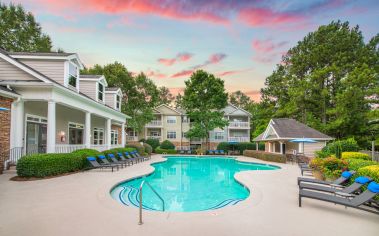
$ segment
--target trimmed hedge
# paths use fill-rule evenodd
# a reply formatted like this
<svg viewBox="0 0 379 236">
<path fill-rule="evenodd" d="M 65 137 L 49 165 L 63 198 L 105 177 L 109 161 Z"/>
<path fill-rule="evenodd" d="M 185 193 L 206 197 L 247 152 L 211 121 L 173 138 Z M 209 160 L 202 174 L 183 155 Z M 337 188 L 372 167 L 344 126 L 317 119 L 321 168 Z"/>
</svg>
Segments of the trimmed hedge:
<svg viewBox="0 0 379 236">
<path fill-rule="evenodd" d="M 173 149 L 162 149 L 161 147 L 157 147 L 155 152 L 158 154 L 164 154 L 162 153 L 171 154 L 177 154 L 177 151 Z"/>
<path fill-rule="evenodd" d="M 372 166 L 368 166 L 358 169 L 357 174 L 357 176 L 366 176 L 371 177 L 374 181 L 379 183 L 379 165 L 370 165 Z"/>
<path fill-rule="evenodd" d="M 348 168 L 349 170 L 353 170 L 357 171 L 359 169 L 363 167 L 375 165 L 379 165 L 379 163 L 374 161 L 358 159 L 348 159 L 346 160 L 348 163 Z"/>
<path fill-rule="evenodd" d="M 83 169 L 87 166 L 87 162 L 86 158 L 83 158 L 81 154 L 68 153 L 60 154 L 50 153 L 48 154 L 36 154 L 22 157 L 18 162 L 16 167 L 18 176 L 25 177 L 42 177 L 58 175 L 60 174 L 77 171 Z"/>
<path fill-rule="evenodd" d="M 145 151 L 145 147 L 142 145 L 138 143 L 133 143 L 135 144 L 129 144 L 124 147 L 127 148 L 133 148 L 137 150 L 140 155 L 144 155 L 143 154 Z"/>
<path fill-rule="evenodd" d="M 341 158 L 344 159 L 358 159 L 367 160 L 371 160 L 371 158 L 368 154 L 357 152 L 343 152 Z"/>
<path fill-rule="evenodd" d="M 354 138 L 348 138 L 350 139 L 342 140 L 338 140 L 328 143 L 321 151 L 317 151 L 316 153 L 317 157 L 324 158 L 328 157 L 332 155 L 336 155 L 338 157 L 341 152 L 356 152 L 360 149 L 357 143 Z"/>
<path fill-rule="evenodd" d="M 217 145 L 217 150 L 231 151 L 233 150 L 238 151 L 241 153 L 242 153 L 246 150 L 256 150 L 256 144 L 254 143 L 248 142 L 244 142 L 233 144 L 226 142 L 222 142 Z"/>
<path fill-rule="evenodd" d="M 175 145 L 170 141 L 168 140 L 166 140 L 162 142 L 160 146 L 161 149 L 175 149 Z"/>
<path fill-rule="evenodd" d="M 152 147 L 153 151 L 154 153 L 155 151 L 155 149 L 160 146 L 160 144 L 159 139 L 152 138 L 148 138 L 146 141 L 146 143 L 150 145 Z"/>
<path fill-rule="evenodd" d="M 135 151 L 137 149 L 129 147 L 127 148 L 115 148 L 101 152 L 103 153 L 100 153 L 106 156 L 109 154 L 114 154 L 115 156 L 116 157 L 117 157 L 117 153 L 121 152 L 120 153 Z"/>
<path fill-rule="evenodd" d="M 273 162 L 286 163 L 286 156 L 282 154 L 270 153 L 262 151 L 250 150 L 245 150 L 243 153 L 244 156 L 256 158 L 261 160 Z"/>
<path fill-rule="evenodd" d="M 145 149 L 145 151 L 149 156 L 152 152 L 152 146 L 148 145 L 150 144 L 144 143 L 143 145 Z"/>
</svg>

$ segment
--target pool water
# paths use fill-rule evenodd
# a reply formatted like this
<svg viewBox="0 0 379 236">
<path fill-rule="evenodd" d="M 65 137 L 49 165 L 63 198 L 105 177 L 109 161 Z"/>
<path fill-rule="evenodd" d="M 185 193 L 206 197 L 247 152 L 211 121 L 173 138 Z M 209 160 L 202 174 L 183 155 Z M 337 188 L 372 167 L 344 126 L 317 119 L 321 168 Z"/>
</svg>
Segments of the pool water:
<svg viewBox="0 0 379 236">
<path fill-rule="evenodd" d="M 249 196 L 249 190 L 235 180 L 234 176 L 236 172 L 251 170 L 274 170 L 280 168 L 275 166 L 262 164 L 239 162 L 232 158 L 220 157 L 168 157 L 166 162 L 152 164 L 156 170 L 150 175 L 124 182 L 113 188 L 111 192 L 112 197 L 123 204 L 130 206 L 139 206 L 139 188 L 143 180 L 147 181 L 165 201 L 165 211 L 180 212 L 185 212 L 209 210 L 216 209 L 230 205 L 234 205 L 245 199 Z M 149 210 L 155 210 L 162 211 L 162 202 L 146 184 L 143 189 L 143 208 Z"/>
</svg>

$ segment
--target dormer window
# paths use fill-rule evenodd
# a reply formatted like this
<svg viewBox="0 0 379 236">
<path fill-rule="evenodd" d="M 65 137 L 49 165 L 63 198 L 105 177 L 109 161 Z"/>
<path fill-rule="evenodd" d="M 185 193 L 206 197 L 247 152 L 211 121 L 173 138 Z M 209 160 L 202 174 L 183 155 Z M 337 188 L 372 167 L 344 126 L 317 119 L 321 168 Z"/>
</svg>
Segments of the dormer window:
<svg viewBox="0 0 379 236">
<path fill-rule="evenodd" d="M 116 95 L 116 109 L 119 110 L 120 110 L 121 106 L 121 100 L 120 95 Z"/>
<path fill-rule="evenodd" d="M 69 71 L 68 84 L 71 86 L 76 88 L 77 86 L 78 74 L 78 70 L 77 66 L 72 63 L 69 63 Z"/>
<path fill-rule="evenodd" d="M 104 85 L 102 83 L 98 83 L 98 100 L 103 101 L 104 101 Z"/>
</svg>

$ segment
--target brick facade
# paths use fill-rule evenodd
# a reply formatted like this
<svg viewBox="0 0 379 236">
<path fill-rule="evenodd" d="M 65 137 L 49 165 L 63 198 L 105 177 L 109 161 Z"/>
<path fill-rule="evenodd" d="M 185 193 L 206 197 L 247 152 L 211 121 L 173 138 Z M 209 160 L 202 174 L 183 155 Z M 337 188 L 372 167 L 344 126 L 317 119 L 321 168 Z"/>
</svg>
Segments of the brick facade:
<svg viewBox="0 0 379 236">
<path fill-rule="evenodd" d="M 122 144 L 122 130 L 120 126 L 112 125 L 111 126 L 111 130 L 117 130 L 118 134 L 118 144 Z"/>
<path fill-rule="evenodd" d="M 9 158 L 8 157 L 8 151 L 10 148 L 10 138 L 11 116 L 11 110 L 10 112 L 11 107 L 12 99 L 1 96 L 0 97 L 0 107 L 6 108 L 10 110 L 6 111 L 0 111 L 0 164 L 0 173 L 1 175 L 3 168 L 4 170 L 4 161 Z"/>
</svg>

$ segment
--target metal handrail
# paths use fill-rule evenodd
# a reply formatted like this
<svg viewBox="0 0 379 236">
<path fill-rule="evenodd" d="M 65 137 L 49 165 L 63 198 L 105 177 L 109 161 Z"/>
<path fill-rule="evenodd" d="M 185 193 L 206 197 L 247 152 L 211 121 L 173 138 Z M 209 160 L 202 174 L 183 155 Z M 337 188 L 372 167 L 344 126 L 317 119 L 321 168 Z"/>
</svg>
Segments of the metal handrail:
<svg viewBox="0 0 379 236">
<path fill-rule="evenodd" d="M 146 180 L 143 180 L 139 188 L 139 225 L 143 224 L 142 217 L 142 204 L 143 200 L 142 195 L 142 190 L 145 183 L 149 186 L 149 187 L 162 202 L 162 211 L 165 211 L 165 202 L 164 200 L 156 191 Z"/>
</svg>

